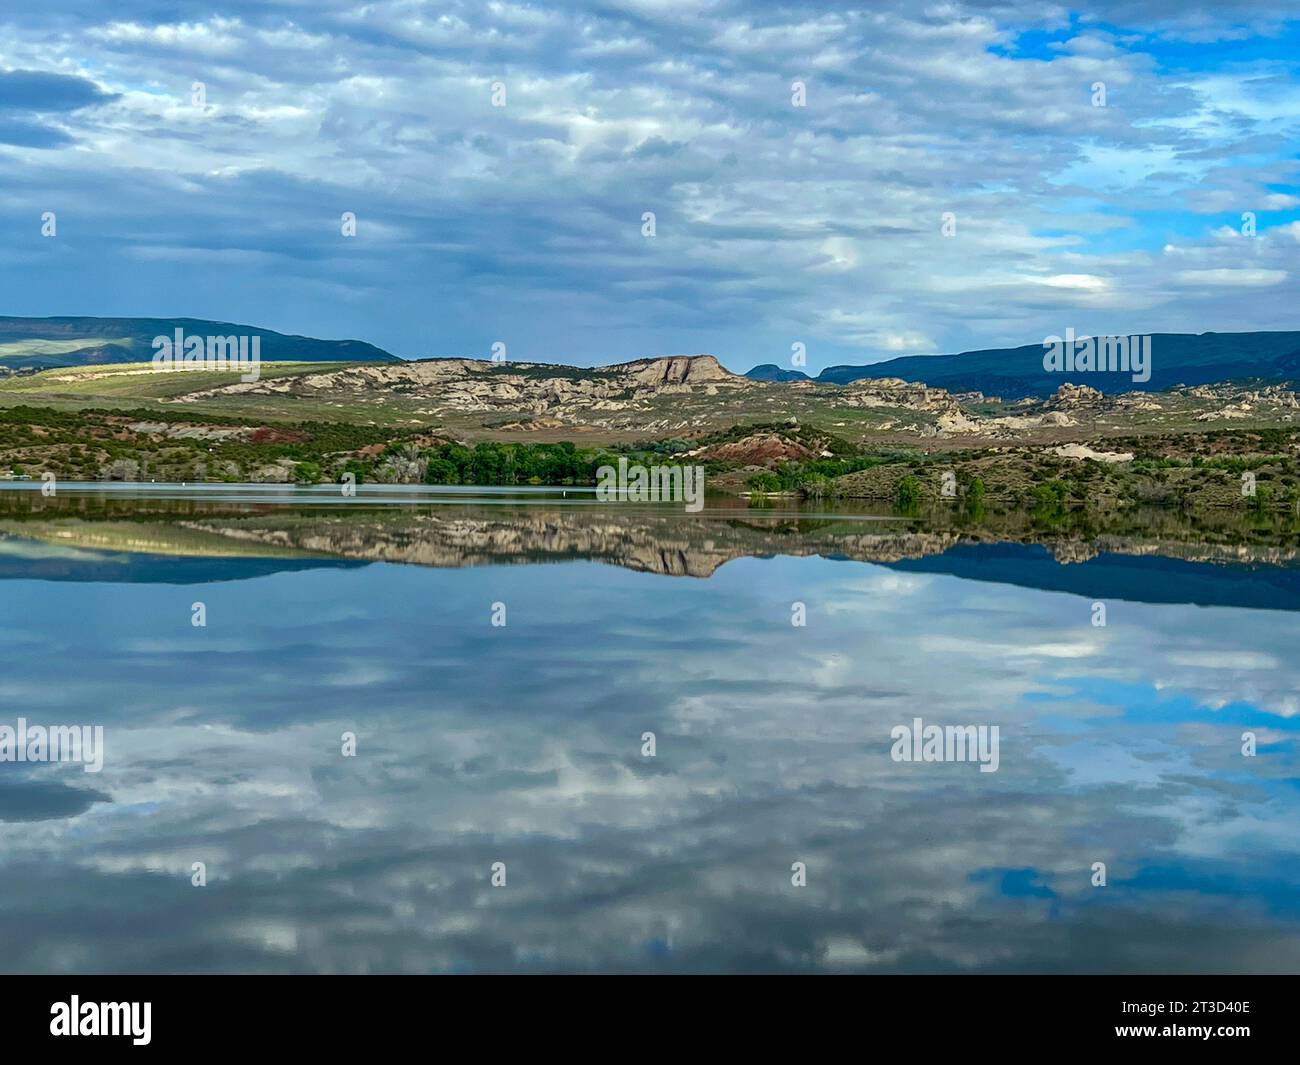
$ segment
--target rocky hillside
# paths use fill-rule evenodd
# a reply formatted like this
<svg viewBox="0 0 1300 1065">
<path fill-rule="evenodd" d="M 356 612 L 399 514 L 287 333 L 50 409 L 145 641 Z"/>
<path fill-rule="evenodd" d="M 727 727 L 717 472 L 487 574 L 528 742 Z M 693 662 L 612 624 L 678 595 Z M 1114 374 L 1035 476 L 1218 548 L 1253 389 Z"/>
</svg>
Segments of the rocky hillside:
<svg viewBox="0 0 1300 1065">
<path fill-rule="evenodd" d="M 1061 383 L 1047 396 L 1008 403 L 980 392 L 957 392 L 899 378 L 869 378 L 829 387 L 807 382 L 759 382 L 729 372 L 711 355 L 654 358 L 590 369 L 553 365 L 450 359 L 357 366 L 247 383 L 235 382 L 178 396 L 174 402 L 196 404 L 250 396 L 283 397 L 338 406 L 404 401 L 416 415 L 439 420 L 466 420 L 506 433 L 551 430 L 636 432 L 645 436 L 697 435 L 728 421 L 742 423 L 755 414 L 786 414 L 804 422 L 815 413 L 846 418 L 828 424 L 925 439 L 1014 440 L 1033 434 L 1064 440 L 1079 436 L 1067 430 L 1108 431 L 1141 422 L 1229 421 L 1259 417 L 1284 422 L 1300 418 L 1300 405 L 1294 392 L 1280 384 L 1258 388 L 1223 385 L 1176 389 L 1166 394 L 1135 392 L 1108 394 L 1085 384 Z"/>
<path fill-rule="evenodd" d="M 473 415 L 481 422 L 504 430 L 555 429 L 568 425 L 629 430 L 651 434 L 687 426 L 685 419 L 673 417 L 673 402 L 680 399 L 717 400 L 718 409 L 724 408 L 728 397 L 757 388 L 751 381 L 728 371 L 711 355 L 659 357 L 588 369 L 560 365 L 461 359 L 438 359 L 358 366 L 247 383 L 236 382 L 185 394 L 175 400 L 189 405 L 239 397 L 286 397 L 313 403 L 364 404 L 397 401 L 424 418 Z"/>
<path fill-rule="evenodd" d="M 259 380 L 245 383 L 233 372 L 159 373 L 147 364 L 63 368 L 0 380 L 0 406 L 116 409 L 238 419 L 245 425 L 323 421 L 443 433 L 464 441 L 571 441 L 589 446 L 664 441 L 684 450 L 731 428 L 796 423 L 862 446 L 979 447 L 1007 443 L 1055 446 L 1135 433 L 1177 433 L 1217 427 L 1249 429 L 1300 424 L 1300 400 L 1283 384 L 1221 384 L 1180 387 L 1163 392 L 1104 392 L 1084 378 L 1062 380 L 1048 395 L 1011 399 L 979 391 L 957 391 L 896 377 L 871 377 L 831 386 L 810 381 L 759 381 L 729 372 L 711 355 L 648 358 L 593 368 L 549 364 L 460 359 L 334 364 L 264 362 Z M 744 452 L 774 456 L 788 445 L 758 441 L 720 453 L 718 460 L 746 464 Z"/>
</svg>

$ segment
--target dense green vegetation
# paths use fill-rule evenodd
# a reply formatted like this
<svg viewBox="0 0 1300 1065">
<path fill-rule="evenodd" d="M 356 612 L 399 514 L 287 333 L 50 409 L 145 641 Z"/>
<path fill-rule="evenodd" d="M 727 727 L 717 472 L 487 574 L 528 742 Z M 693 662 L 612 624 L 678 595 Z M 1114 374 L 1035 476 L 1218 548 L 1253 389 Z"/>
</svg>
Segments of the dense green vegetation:
<svg viewBox="0 0 1300 1065">
<path fill-rule="evenodd" d="M 833 481 L 842 476 L 897 461 L 898 455 L 872 454 L 779 463 L 774 471 L 765 471 L 750 478 L 746 486 L 755 491 L 795 493 L 804 496 L 815 497 L 838 494 Z M 769 487 L 758 487 L 755 480 Z"/>
<path fill-rule="evenodd" d="M 516 485 L 533 484 L 566 485 L 595 483 L 597 467 L 617 460 L 607 449 L 578 449 L 573 443 L 539 444 L 481 442 L 471 447 L 456 442 L 449 442 L 421 453 L 425 464 L 423 483 L 450 485 Z"/>
<path fill-rule="evenodd" d="M 643 441 L 623 446 L 583 446 L 574 442 L 462 442 L 441 431 L 316 420 L 261 425 L 186 409 L 78 410 L 25 406 L 0 408 L 0 472 L 37 479 L 48 470 L 62 480 L 122 480 L 334 483 L 350 473 L 358 483 L 509 486 L 595 484 L 598 468 L 624 457 L 632 464 L 692 463 L 704 466 L 714 490 L 749 492 L 756 500 L 781 494 L 817 500 L 875 499 L 909 513 L 931 504 L 958 508 L 970 515 L 1021 510 L 1052 522 L 1073 511 L 1157 506 L 1189 511 L 1227 507 L 1255 514 L 1300 509 L 1300 429 L 1220 431 L 1107 439 L 1106 448 L 1132 452 L 1132 462 L 1109 462 L 1059 455 L 1046 448 L 1005 447 L 926 453 L 910 447 L 863 449 L 814 426 L 784 422 L 735 426 L 703 437 Z"/>
<path fill-rule="evenodd" d="M 914 513 L 918 508 L 922 499 L 920 483 L 916 477 L 909 474 L 905 476 L 898 482 L 895 493 L 895 506 L 904 513 Z"/>
</svg>

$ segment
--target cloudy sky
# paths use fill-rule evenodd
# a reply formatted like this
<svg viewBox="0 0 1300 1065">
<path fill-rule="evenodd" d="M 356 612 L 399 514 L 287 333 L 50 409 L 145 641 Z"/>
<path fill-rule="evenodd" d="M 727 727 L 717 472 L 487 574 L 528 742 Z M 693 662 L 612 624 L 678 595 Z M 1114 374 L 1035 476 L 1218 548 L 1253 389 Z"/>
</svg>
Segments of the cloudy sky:
<svg viewBox="0 0 1300 1065">
<path fill-rule="evenodd" d="M 792 343 L 806 344 L 809 367 L 1042 340 L 1046 334 L 1297 328 L 1300 244 L 1300 23 L 1293 3 L 1220 0 L 1203 13 L 1171 0 L 1094 0 L 1086 11 L 1027 1 L 778 5 L 730 0 L 591 0 L 562 4 L 291 0 L 258 3 L 50 0 L 0 15 L 0 313 L 210 317 L 312 335 L 366 339 L 404 356 L 484 355 L 500 340 L 511 357 L 597 364 L 652 354 L 714 352 L 734 369 L 789 360 Z M 41 236 L 42 213 L 56 213 L 57 236 Z M 356 237 L 341 234 L 342 213 L 356 213 Z M 803 83 L 807 106 L 794 106 L 793 82 Z M 643 236 L 644 213 L 655 213 L 655 235 Z"/>
</svg>

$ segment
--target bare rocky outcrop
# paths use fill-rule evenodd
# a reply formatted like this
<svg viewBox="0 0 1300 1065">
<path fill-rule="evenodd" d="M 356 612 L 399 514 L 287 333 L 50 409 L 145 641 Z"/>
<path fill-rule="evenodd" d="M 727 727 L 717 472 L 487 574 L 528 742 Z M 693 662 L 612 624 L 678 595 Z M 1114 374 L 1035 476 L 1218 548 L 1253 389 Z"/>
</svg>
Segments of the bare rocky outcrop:
<svg viewBox="0 0 1300 1065">
<path fill-rule="evenodd" d="M 1107 403 L 1105 394 L 1089 386 L 1067 382 L 1062 384 L 1043 406 L 1050 410 L 1074 410 L 1082 408 L 1099 409 Z"/>
<path fill-rule="evenodd" d="M 897 378 L 865 378 L 841 386 L 836 397 L 837 405 L 853 407 L 892 407 L 921 412 L 960 413 L 961 402 L 947 390 Z M 981 398 L 978 393 L 964 395 L 963 402 L 969 397 Z"/>
<path fill-rule="evenodd" d="M 1108 463 L 1122 463 L 1131 462 L 1135 456 L 1130 452 L 1121 452 L 1101 451 L 1080 443 L 1071 443 L 1050 449 L 1053 453 L 1062 457 L 1080 460 L 1088 459 Z"/>
<path fill-rule="evenodd" d="M 259 467 L 250 474 L 248 479 L 254 483 L 294 483 L 296 464 L 289 460 L 278 460 L 277 462 Z"/>
<path fill-rule="evenodd" d="M 134 459 L 128 458 L 122 458 L 114 461 L 107 466 L 104 471 L 103 479 L 110 481 L 136 481 L 140 479 L 140 463 Z"/>
<path fill-rule="evenodd" d="M 711 355 L 675 356 L 648 359 L 612 366 L 609 370 L 625 374 L 641 386 L 651 386 L 673 384 L 704 384 L 731 380 L 738 376 L 729 372 Z"/>
</svg>

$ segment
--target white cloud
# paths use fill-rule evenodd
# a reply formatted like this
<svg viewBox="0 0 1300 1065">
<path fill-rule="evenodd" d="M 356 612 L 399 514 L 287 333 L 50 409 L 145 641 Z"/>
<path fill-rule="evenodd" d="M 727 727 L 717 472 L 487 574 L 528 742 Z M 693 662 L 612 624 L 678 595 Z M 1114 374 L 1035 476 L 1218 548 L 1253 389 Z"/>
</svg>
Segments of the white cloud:
<svg viewBox="0 0 1300 1065">
<path fill-rule="evenodd" d="M 1268 287 L 1280 284 L 1288 278 L 1287 271 L 1277 270 L 1238 268 L 1217 268 L 1201 270 L 1188 270 L 1179 272 L 1177 276 L 1180 281 L 1193 285 L 1200 285 L 1222 287 Z"/>
</svg>

